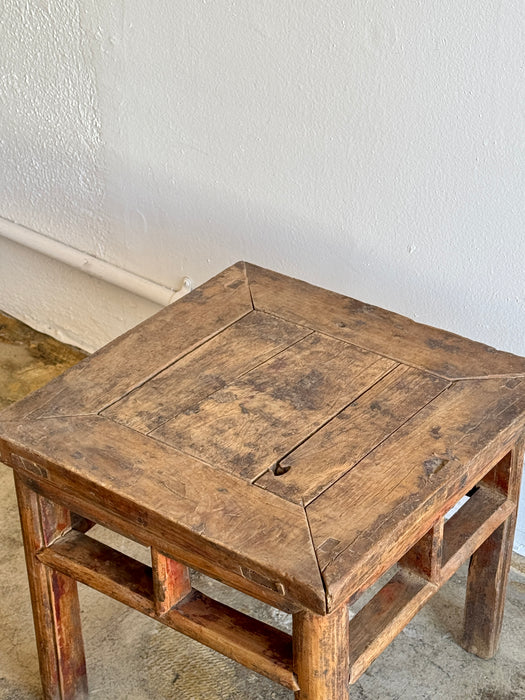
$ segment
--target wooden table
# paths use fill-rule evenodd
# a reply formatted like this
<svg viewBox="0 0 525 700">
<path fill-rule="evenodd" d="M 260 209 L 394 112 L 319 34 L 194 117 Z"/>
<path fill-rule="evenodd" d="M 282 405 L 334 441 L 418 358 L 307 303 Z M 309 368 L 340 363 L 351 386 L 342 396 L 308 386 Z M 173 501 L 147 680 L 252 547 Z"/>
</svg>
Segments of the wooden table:
<svg viewBox="0 0 525 700">
<path fill-rule="evenodd" d="M 237 263 L 0 415 L 0 456 L 15 471 L 45 698 L 85 698 L 87 687 L 76 584 L 80 580 L 292 689 L 300 700 L 346 699 L 349 687 L 446 580 L 470 557 L 463 646 L 482 657 L 494 655 L 500 631 L 524 451 L 525 399 L 525 360 L 380 309 L 249 264 Z M 291 637 L 192 590 L 189 566 L 294 616 Z M 151 568 L 117 552 L 86 534 L 95 521 L 151 548 Z M 397 562 L 394 576 L 350 622 L 346 607 Z M 446 522 L 443 515 L 466 494 L 469 498 L 461 509 Z"/>
</svg>

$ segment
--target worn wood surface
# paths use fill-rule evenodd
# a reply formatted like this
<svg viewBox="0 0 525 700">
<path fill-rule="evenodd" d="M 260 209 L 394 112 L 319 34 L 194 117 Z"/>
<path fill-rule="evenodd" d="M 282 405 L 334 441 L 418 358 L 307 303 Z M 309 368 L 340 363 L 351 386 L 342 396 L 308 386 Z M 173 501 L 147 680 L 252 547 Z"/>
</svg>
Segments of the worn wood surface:
<svg viewBox="0 0 525 700">
<path fill-rule="evenodd" d="M 57 393 L 53 392 L 40 408 L 34 407 L 30 415 L 34 418 L 59 415 L 71 415 L 97 412 L 158 373 L 252 310 L 251 298 L 244 272 L 243 263 L 226 270 L 175 303 L 166 307 L 147 320 L 113 341 L 70 370 L 57 384 L 66 386 Z"/>
<path fill-rule="evenodd" d="M 516 503 L 504 497 L 500 494 L 491 493 L 489 489 L 479 488 L 466 504 L 447 521 L 444 532 L 443 561 L 440 576 L 441 581 L 447 580 L 467 558 L 471 556 L 478 548 L 516 509 Z"/>
<path fill-rule="evenodd" d="M 464 634 L 462 644 L 466 650 L 486 659 L 492 658 L 497 649 L 502 623 L 508 568 L 512 540 L 510 536 L 514 531 L 513 523 L 508 518 L 477 550 L 472 556 L 469 567 L 465 611 Z"/>
<path fill-rule="evenodd" d="M 517 506 L 510 515 L 485 541 L 476 551 L 471 558 L 467 583 L 463 645 L 465 649 L 483 658 L 491 658 L 497 651 L 503 618 L 505 594 L 512 551 L 513 540 L 517 517 Z M 493 472 L 499 476 L 491 484 L 496 488 L 502 484 L 510 497 L 517 503 L 525 450 L 525 439 L 515 445 L 509 458 L 503 459 Z"/>
<path fill-rule="evenodd" d="M 289 635 L 218 602 L 197 591 L 193 591 L 191 595 L 158 619 L 163 623 L 218 651 L 251 669 L 268 677 L 293 691 L 297 690 L 297 684 L 292 667 L 292 641 Z"/>
<path fill-rule="evenodd" d="M 146 614 L 152 615 L 155 609 L 154 602 L 152 568 L 88 536 L 76 531 L 71 531 L 51 546 L 40 551 L 37 558 L 43 564 L 77 580 Z"/>
<path fill-rule="evenodd" d="M 344 700 L 348 698 L 349 676 L 349 635 L 348 610 L 344 604 L 326 616 L 319 616 L 306 611 L 293 616 L 293 647 L 294 669 L 300 689 L 295 694 L 296 700 L 326 700 L 331 699 Z"/>
<path fill-rule="evenodd" d="M 80 620 L 80 612 L 76 581 L 55 570 L 48 568 L 36 558 L 38 553 L 70 528 L 69 516 L 63 507 L 55 505 L 31 491 L 15 474 L 15 482 L 20 515 L 33 613 L 43 691 L 45 700 L 80 700 L 87 697 L 87 676 Z"/>
<path fill-rule="evenodd" d="M 286 454 L 301 443 L 393 368 L 395 364 L 390 361 L 319 334 L 312 334 L 201 403 L 153 432 L 152 436 L 222 469 L 252 480 L 279 463 L 279 456 Z"/>
<path fill-rule="evenodd" d="M 426 534 L 443 510 L 478 479 L 490 460 L 508 451 L 525 424 L 525 361 L 381 310 L 241 262 L 107 346 L 34 397 L 0 415 L 0 450 L 6 463 L 78 495 L 95 494 L 89 507 L 104 507 L 113 516 L 140 522 L 150 539 L 169 532 L 171 552 L 186 549 L 194 559 L 206 560 L 264 596 L 282 597 L 281 607 L 303 605 L 316 612 L 336 606 L 361 590 Z M 450 382 L 456 377 L 485 377 Z"/>
<path fill-rule="evenodd" d="M 277 479 L 272 471 L 267 472 L 257 480 L 257 484 L 291 501 L 306 505 L 347 472 L 413 415 L 448 386 L 448 382 L 415 369 L 399 365 L 369 389 L 361 394 L 336 416 L 336 420 L 331 420 L 308 440 L 279 462 L 281 474 Z"/>
<path fill-rule="evenodd" d="M 356 682 L 362 674 L 415 615 L 436 591 L 438 586 L 406 570 L 401 570 L 364 606 L 350 622 L 349 633 L 351 642 L 350 653 L 350 683 Z"/>
<path fill-rule="evenodd" d="M 154 590 L 152 568 L 133 559 L 79 532 L 71 532 L 39 553 L 39 561 L 151 617 L 168 626 L 193 638 L 258 672 L 293 690 L 298 689 L 292 669 L 292 640 L 290 636 L 210 598 L 194 590 L 188 590 L 176 605 L 159 607 L 157 594 Z"/>
<path fill-rule="evenodd" d="M 105 411 L 104 415 L 144 433 L 159 427 L 175 416 L 189 409 L 239 376 L 254 368 L 310 333 L 309 330 L 270 315 L 253 311 L 210 339 Z"/>
<path fill-rule="evenodd" d="M 391 566 L 427 531 L 438 515 L 442 515 L 483 476 L 494 456 L 507 451 L 506 442 L 521 428 L 525 406 L 524 382 L 520 379 L 512 380 L 488 379 L 456 383 L 440 395 L 373 451 L 306 508 L 319 563 L 323 571 L 323 579 L 333 597 L 332 606 L 348 596 L 348 589 L 358 591 L 370 584 L 373 573 L 377 577 Z"/>
<path fill-rule="evenodd" d="M 191 589 L 190 573 L 188 567 L 159 552 L 156 548 L 152 548 L 151 553 L 154 597 L 157 614 L 164 614 L 176 604 L 180 602 L 184 597 L 190 593 Z"/>
<path fill-rule="evenodd" d="M 401 566 L 414 572 L 422 578 L 432 582 L 439 582 L 443 560 L 444 517 L 441 517 L 429 530 L 405 555 L 399 562 Z"/>
<path fill-rule="evenodd" d="M 247 264 L 247 275 L 255 308 L 274 314 L 404 363 L 428 370 L 448 379 L 458 379 L 470 377 L 525 375 L 525 358 L 498 351 L 493 348 L 464 338 L 455 334 L 415 322 L 403 316 L 268 270 L 251 264 Z"/>
<path fill-rule="evenodd" d="M 66 486 L 59 486 L 19 470 L 19 477 L 30 489 L 47 498 L 63 502 L 70 508 L 85 514 L 87 518 L 92 519 L 103 526 L 132 540 L 146 547 L 165 550 L 169 556 L 244 593 L 286 612 L 292 614 L 302 608 L 290 595 L 283 595 L 282 589 L 269 579 L 261 577 L 264 585 L 258 580 L 258 574 L 250 569 L 231 564 L 231 559 L 221 556 L 215 551 L 213 561 L 210 554 L 189 549 L 187 543 L 180 542 L 166 530 L 166 537 L 158 527 L 145 529 L 140 512 L 136 522 L 123 513 L 119 514 L 83 497 Z M 311 607 L 324 611 L 325 599 L 311 602 Z"/>
<path fill-rule="evenodd" d="M 83 416 L 71 418 L 55 418 L 10 425 L 14 441 L 33 443 L 33 458 L 41 462 L 39 455 L 53 453 L 53 465 L 45 459 L 44 478 L 65 493 L 89 494 L 89 499 L 129 521 L 128 530 L 136 523 L 145 540 L 149 534 L 159 534 L 161 545 L 156 547 L 171 555 L 170 544 L 174 543 L 183 551 L 200 553 L 202 566 L 195 567 L 211 574 L 215 562 L 245 578 L 254 570 L 266 584 L 258 586 L 260 592 L 282 590 L 282 599 L 301 603 L 320 612 L 326 609 L 324 590 L 303 509 L 234 476 L 212 467 L 130 429 L 98 416 Z M 35 476 L 42 476 L 36 463 L 5 455 L 4 461 L 35 471 Z M 89 515 L 70 500 L 74 511 Z"/>
<path fill-rule="evenodd" d="M 186 566 L 190 566 L 295 615 L 312 650 L 301 647 L 296 634 L 300 673 L 307 678 L 324 659 L 317 639 L 336 634 L 337 626 L 319 621 L 356 597 L 399 559 L 408 582 L 417 573 L 426 592 L 442 583 L 466 557 L 473 555 L 468 583 L 466 647 L 487 656 L 497 643 L 519 483 L 517 445 L 525 428 L 525 360 L 386 311 L 251 265 L 238 263 L 93 355 L 35 394 L 0 414 L 0 459 L 16 470 L 21 490 L 34 489 L 27 502 L 38 503 L 39 543 L 29 542 L 34 591 L 53 575 L 63 588 L 68 620 L 74 619 L 74 589 L 59 568 L 51 575 L 42 563 L 47 556 L 58 562 L 61 548 L 75 544 L 96 521 L 153 548 L 149 573 L 122 559 L 123 575 L 130 565 L 140 585 L 151 585 L 151 595 L 134 597 L 127 573 L 121 582 L 114 567 L 105 577 L 92 565 L 97 585 L 116 590 L 132 604 L 147 600 L 148 614 L 167 620 L 191 596 Z M 405 591 L 398 600 L 402 612 L 391 620 L 368 609 L 378 639 L 354 656 L 354 675 L 378 651 L 425 596 L 417 592 L 404 604 Z M 467 505 L 443 528 L 443 514 L 481 481 Z M 321 697 L 322 682 L 309 679 L 298 697 Z M 41 631 L 53 651 L 56 678 L 62 643 L 55 641 Z M 64 507 L 45 509 L 46 497 L 80 515 L 70 524 Z M 97 544 L 77 553 L 97 560 Z M 76 530 L 55 543 L 49 540 L 72 527 Z M 200 626 L 187 623 L 197 637 L 205 634 Z M 76 567 L 85 574 L 87 560 Z M 73 658 L 81 659 L 74 642 Z"/>
</svg>

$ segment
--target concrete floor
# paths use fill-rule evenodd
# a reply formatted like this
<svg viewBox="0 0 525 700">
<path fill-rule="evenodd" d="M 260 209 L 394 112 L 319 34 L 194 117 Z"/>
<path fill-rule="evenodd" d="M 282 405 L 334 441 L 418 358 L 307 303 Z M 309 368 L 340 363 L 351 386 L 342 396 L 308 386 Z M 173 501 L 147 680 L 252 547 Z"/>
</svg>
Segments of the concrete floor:
<svg viewBox="0 0 525 700">
<path fill-rule="evenodd" d="M 476 698 L 482 700 L 525 700 L 525 568 L 523 558 L 515 556 L 511 573 L 500 650 L 493 660 L 483 661 L 463 651 L 456 643 L 461 633 L 462 611 L 466 573 L 464 568 L 434 597 L 351 689 L 351 698 L 363 700 L 447 700 Z M 91 697 L 107 700 L 293 700 L 293 694 L 196 643 L 81 585 L 81 601 Z M 41 697 L 29 599 L 11 471 L 0 466 L 0 700 L 29 700 Z M 0 315 L 0 408 L 18 399 L 79 360 L 83 354 L 42 335 L 5 316 Z M 194 584 L 209 594 L 277 626 L 290 630 L 289 617 L 196 574 Z M 101 539 L 139 558 L 146 558 L 148 553 L 135 544 L 127 543 L 100 528 L 96 528 Z"/>
</svg>

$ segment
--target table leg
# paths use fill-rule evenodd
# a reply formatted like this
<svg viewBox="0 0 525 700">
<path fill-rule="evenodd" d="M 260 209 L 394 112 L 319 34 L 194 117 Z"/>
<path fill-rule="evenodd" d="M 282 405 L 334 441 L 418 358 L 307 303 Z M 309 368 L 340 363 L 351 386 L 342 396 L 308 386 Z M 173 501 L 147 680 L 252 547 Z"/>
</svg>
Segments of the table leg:
<svg viewBox="0 0 525 700">
<path fill-rule="evenodd" d="M 32 604 L 42 684 L 45 700 L 79 700 L 87 697 L 86 668 L 80 622 L 80 612 L 76 581 L 42 564 L 35 556 L 39 551 L 70 528 L 70 514 L 66 509 L 35 493 L 15 474 L 15 483 L 19 508 Z"/>
<path fill-rule="evenodd" d="M 295 695 L 296 700 L 344 700 L 348 698 L 349 686 L 349 622 L 347 605 L 343 605 L 326 616 L 305 612 L 296 613 L 293 617 L 293 647 L 294 669 L 300 689 Z"/>
<path fill-rule="evenodd" d="M 486 659 L 490 658 L 496 653 L 502 624 L 507 582 L 511 559 L 513 540 L 518 511 L 514 510 L 507 520 L 491 534 L 471 557 L 469 568 L 465 609 L 465 621 L 462 645 L 466 650 Z M 524 443 L 520 442 L 491 472 L 491 478 L 494 486 L 506 491 L 509 497 L 517 503 L 519 498 L 519 491 L 524 454 Z"/>
</svg>

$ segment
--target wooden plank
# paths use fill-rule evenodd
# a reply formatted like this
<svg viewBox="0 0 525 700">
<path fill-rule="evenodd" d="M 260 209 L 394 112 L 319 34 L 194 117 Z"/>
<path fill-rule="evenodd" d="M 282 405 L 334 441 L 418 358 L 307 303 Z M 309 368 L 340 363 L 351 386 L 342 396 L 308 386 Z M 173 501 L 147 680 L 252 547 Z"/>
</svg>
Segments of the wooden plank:
<svg viewBox="0 0 525 700">
<path fill-rule="evenodd" d="M 404 556 L 399 563 L 402 567 L 407 568 L 422 578 L 435 583 L 439 583 L 441 579 L 443 556 L 444 517 L 441 517 L 430 529 Z"/>
<path fill-rule="evenodd" d="M 487 488 L 480 486 L 464 505 L 446 522 L 444 533 L 443 563 L 441 576 L 442 580 L 447 580 L 509 516 L 516 509 L 516 504 L 508 499 L 502 494 L 496 493 Z"/>
<path fill-rule="evenodd" d="M 62 535 L 70 526 L 63 507 L 57 506 L 31 491 L 15 474 L 15 483 L 19 507 L 36 636 L 43 693 L 46 700 L 79 700 L 88 696 L 85 657 L 81 630 L 80 611 L 76 581 L 44 566 L 35 556 L 41 549 Z"/>
<path fill-rule="evenodd" d="M 515 505 L 499 495 L 482 488 L 476 492 L 462 508 L 446 523 L 443 542 L 443 518 L 400 560 L 402 568 L 350 622 L 350 636 L 352 643 L 350 656 L 351 664 L 350 680 L 353 684 L 447 579 L 451 577 L 476 549 L 514 509 Z M 440 555 L 443 550 L 443 567 L 440 563 Z"/>
<path fill-rule="evenodd" d="M 3 426 L 0 453 L 2 460 L 17 469 L 25 469 L 36 482 L 46 481 L 55 484 L 63 495 L 60 500 L 71 505 L 72 510 L 103 524 L 114 514 L 122 519 L 123 534 L 129 534 L 137 524 L 139 542 L 143 531 L 160 543 L 147 542 L 176 559 L 210 573 L 216 566 L 237 588 L 246 589 L 278 607 L 300 605 L 323 613 L 325 609 L 325 594 L 304 510 L 238 478 L 204 464 L 193 458 L 125 427 L 97 416 L 49 419 L 20 424 L 8 423 Z M 12 450 L 19 444 L 33 445 L 23 463 Z M 245 572 L 256 572 L 267 586 L 245 577 Z M 97 514 L 100 510 L 104 513 L 102 521 Z M 84 495 L 79 504 L 75 497 Z"/>
<path fill-rule="evenodd" d="M 166 550 L 169 556 L 186 565 L 265 603 L 291 614 L 303 607 L 288 596 L 277 586 L 269 588 L 258 583 L 255 576 L 247 578 L 241 567 L 231 566 L 229 561 L 218 558 L 213 560 L 206 554 L 193 550 L 189 550 L 183 544 L 166 539 L 163 534 L 145 527 L 143 521 L 133 520 L 111 511 L 79 494 L 77 489 L 71 489 L 70 485 L 57 485 L 19 470 L 17 474 L 22 481 L 38 494 L 55 500 L 59 499 L 70 508 L 74 508 L 99 524 L 144 546 Z M 321 610 L 325 609 L 323 601 L 314 606 Z"/>
<path fill-rule="evenodd" d="M 40 561 L 113 598 L 212 648 L 253 670 L 266 676 L 292 690 L 298 687 L 292 672 L 292 641 L 290 636 L 212 599 L 196 591 L 186 596 L 178 605 L 167 610 L 159 610 L 154 607 L 152 573 L 151 568 L 81 533 L 71 532 L 38 555 Z"/>
<path fill-rule="evenodd" d="M 246 667 L 257 672 L 294 691 L 299 687 L 292 671 L 292 641 L 289 635 L 205 596 L 195 590 L 188 598 L 159 618 L 159 621 L 242 664 Z"/>
<path fill-rule="evenodd" d="M 399 362 L 422 368 L 449 379 L 489 376 L 525 375 L 525 358 L 502 352 L 452 333 L 415 322 L 408 318 L 391 312 L 247 263 L 247 273 L 255 308 L 281 316 L 289 321 L 299 323 L 389 357 Z"/>
<path fill-rule="evenodd" d="M 368 667 L 384 650 L 438 589 L 436 585 L 406 570 L 400 570 L 351 620 L 349 626 L 349 634 L 351 642 L 350 653 L 350 683 L 355 683 Z"/>
<path fill-rule="evenodd" d="M 326 700 L 330 698 L 341 700 L 348 698 L 349 674 L 349 650 L 350 644 L 347 606 L 343 605 L 324 617 L 305 611 L 293 615 L 293 638 L 294 668 L 300 689 L 295 695 L 296 700 Z"/>
<path fill-rule="evenodd" d="M 277 463 L 281 458 L 393 368 L 395 364 L 390 361 L 319 334 L 312 334 L 197 405 L 190 414 L 182 414 L 150 434 L 156 438 L 228 472 L 237 474 L 247 479 L 254 479 Z"/>
<path fill-rule="evenodd" d="M 490 466 L 491 460 L 505 453 L 524 423 L 525 399 L 521 380 L 491 379 L 456 383 L 439 396 L 306 508 L 325 584 L 333 597 L 331 605 L 357 591 L 392 565 L 411 547 L 448 508 L 477 483 Z"/>
<path fill-rule="evenodd" d="M 38 559 L 41 563 L 132 607 L 150 616 L 154 613 L 152 568 L 88 536 L 76 531 L 71 531 L 38 554 Z"/>
<path fill-rule="evenodd" d="M 37 399 L 41 406 L 36 406 L 24 400 L 24 410 L 32 408 L 28 412 L 32 419 L 45 417 L 75 415 L 98 412 L 153 376 L 190 351 L 252 310 L 252 304 L 243 264 L 239 263 L 227 269 L 173 304 L 166 307 L 153 316 L 113 341 L 65 374 L 60 383 L 62 390 L 56 395 L 54 387 L 50 387 L 47 402 L 44 394 Z"/>
<path fill-rule="evenodd" d="M 290 501 L 307 505 L 397 429 L 403 423 L 429 402 L 449 385 L 447 381 L 416 369 L 400 365 L 358 398 L 316 433 L 279 463 L 280 472 L 277 477 L 273 471 L 267 472 L 256 481 L 257 485 L 267 489 Z"/>
<path fill-rule="evenodd" d="M 164 614 L 171 608 L 191 592 L 190 570 L 186 566 L 161 553 L 156 548 L 151 548 L 153 583 L 155 607 L 157 614 Z"/>
<path fill-rule="evenodd" d="M 512 553 L 512 548 L 517 516 L 517 508 L 511 514 L 483 543 L 471 557 L 467 582 L 464 630 L 462 645 L 467 650 L 483 658 L 491 658 L 497 650 L 502 625 L 507 582 Z M 513 446 L 510 462 L 506 457 L 500 462 L 501 470 L 496 467 L 496 472 L 508 470 L 507 482 L 509 495 L 518 498 L 525 451 L 525 439 L 523 435 Z"/>
<path fill-rule="evenodd" d="M 104 411 L 103 415 L 144 433 L 153 430 L 175 416 L 191 409 L 206 397 L 221 388 L 241 374 L 249 370 L 310 333 L 308 329 L 284 321 L 271 315 L 259 312 L 251 312 L 188 354 Z"/>
</svg>

